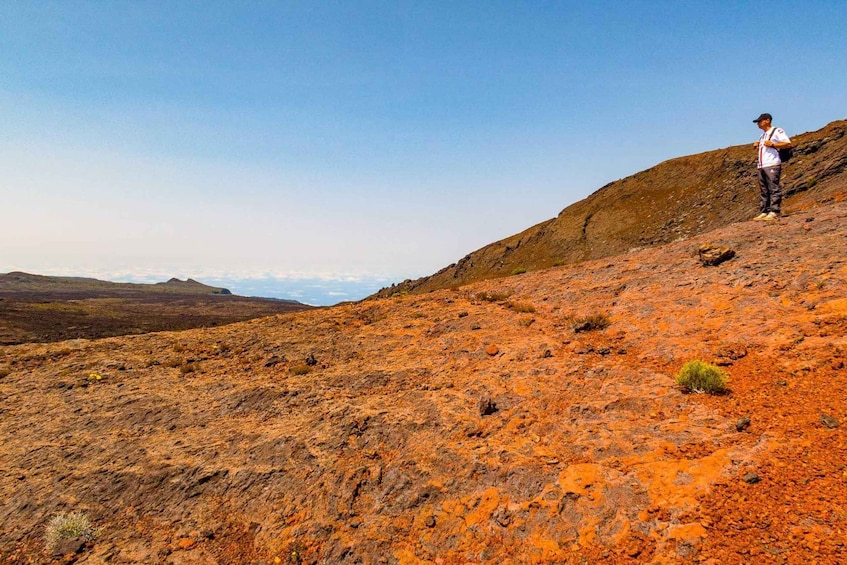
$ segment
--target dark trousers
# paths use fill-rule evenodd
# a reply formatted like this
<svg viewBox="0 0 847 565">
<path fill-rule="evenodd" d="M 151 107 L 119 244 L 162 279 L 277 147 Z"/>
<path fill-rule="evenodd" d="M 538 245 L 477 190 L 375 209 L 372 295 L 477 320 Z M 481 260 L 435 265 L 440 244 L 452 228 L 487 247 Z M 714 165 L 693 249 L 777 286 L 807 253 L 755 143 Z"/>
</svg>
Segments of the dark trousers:
<svg viewBox="0 0 847 565">
<path fill-rule="evenodd" d="M 781 170 L 781 166 L 775 166 L 758 169 L 760 190 L 760 212 L 764 213 L 773 212 L 776 214 L 781 214 L 782 189 L 780 185 Z"/>
</svg>

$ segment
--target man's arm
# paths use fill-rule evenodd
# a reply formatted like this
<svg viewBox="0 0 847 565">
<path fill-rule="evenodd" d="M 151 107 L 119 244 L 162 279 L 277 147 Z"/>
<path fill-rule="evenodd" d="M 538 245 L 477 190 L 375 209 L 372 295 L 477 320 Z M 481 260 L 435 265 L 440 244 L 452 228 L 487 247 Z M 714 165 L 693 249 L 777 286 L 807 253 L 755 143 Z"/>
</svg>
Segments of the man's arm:
<svg viewBox="0 0 847 565">
<path fill-rule="evenodd" d="M 778 149 L 783 149 L 788 148 L 793 146 L 790 140 L 786 142 L 776 142 L 769 140 L 763 142 L 764 146 L 768 147 L 772 147 Z"/>
<path fill-rule="evenodd" d="M 765 141 L 764 145 L 768 147 L 772 147 L 776 149 L 785 149 L 793 146 L 792 142 L 785 132 L 785 131 L 781 129 L 777 129 L 774 133 L 770 138 L 771 139 Z"/>
</svg>

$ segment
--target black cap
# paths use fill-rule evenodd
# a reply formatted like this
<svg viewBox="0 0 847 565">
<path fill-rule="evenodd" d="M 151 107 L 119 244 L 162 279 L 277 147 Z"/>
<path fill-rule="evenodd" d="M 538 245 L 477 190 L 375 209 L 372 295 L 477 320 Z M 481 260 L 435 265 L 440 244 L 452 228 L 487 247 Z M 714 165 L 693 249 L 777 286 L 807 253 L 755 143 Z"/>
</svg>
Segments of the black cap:
<svg viewBox="0 0 847 565">
<path fill-rule="evenodd" d="M 763 120 L 767 119 L 772 121 L 772 117 L 771 114 L 767 113 L 762 113 L 759 117 L 753 120 L 754 123 L 757 123 Z"/>
</svg>

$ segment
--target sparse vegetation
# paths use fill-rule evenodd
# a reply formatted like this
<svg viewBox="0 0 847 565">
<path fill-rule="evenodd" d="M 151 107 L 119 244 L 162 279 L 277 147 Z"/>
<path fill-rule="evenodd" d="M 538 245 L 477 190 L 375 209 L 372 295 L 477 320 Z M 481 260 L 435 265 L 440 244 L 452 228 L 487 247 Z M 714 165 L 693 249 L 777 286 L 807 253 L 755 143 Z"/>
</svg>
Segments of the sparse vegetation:
<svg viewBox="0 0 847 565">
<path fill-rule="evenodd" d="M 527 272 L 527 269 L 522 267 L 520 267 L 515 269 L 510 273 L 513 275 L 518 275 L 523 274 Z"/>
<path fill-rule="evenodd" d="M 611 324 L 611 320 L 607 314 L 602 313 L 587 316 L 574 318 L 572 328 L 574 332 L 578 333 L 605 329 Z"/>
<path fill-rule="evenodd" d="M 676 382 L 683 388 L 692 392 L 702 393 L 717 394 L 725 392 L 729 377 L 723 370 L 716 366 L 699 360 L 687 362 L 676 376 Z"/>
<path fill-rule="evenodd" d="M 52 553 L 58 544 L 64 540 L 80 539 L 87 542 L 92 540 L 96 537 L 97 532 L 91 524 L 86 514 L 79 512 L 73 512 L 68 514 L 62 513 L 55 516 L 51 519 L 46 529 L 45 536 L 45 543 L 47 551 Z"/>
<path fill-rule="evenodd" d="M 506 292 L 494 293 L 482 292 L 475 295 L 478 300 L 489 302 L 500 302 L 504 301 L 510 297 L 511 293 Z"/>
</svg>

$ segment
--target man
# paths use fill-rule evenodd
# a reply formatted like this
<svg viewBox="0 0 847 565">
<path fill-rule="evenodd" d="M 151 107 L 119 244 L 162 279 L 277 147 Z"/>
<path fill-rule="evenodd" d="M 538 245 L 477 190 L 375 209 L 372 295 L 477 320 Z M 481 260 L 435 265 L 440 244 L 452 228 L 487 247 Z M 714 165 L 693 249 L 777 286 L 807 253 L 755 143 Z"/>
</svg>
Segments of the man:
<svg viewBox="0 0 847 565">
<path fill-rule="evenodd" d="M 778 218 L 781 213 L 782 190 L 780 185 L 781 169 L 781 161 L 778 150 L 791 147 L 792 143 L 783 129 L 772 127 L 772 116 L 768 113 L 764 113 L 754 120 L 763 133 L 754 145 L 758 150 L 758 174 L 760 189 L 760 214 L 754 220 L 773 220 Z"/>
</svg>

